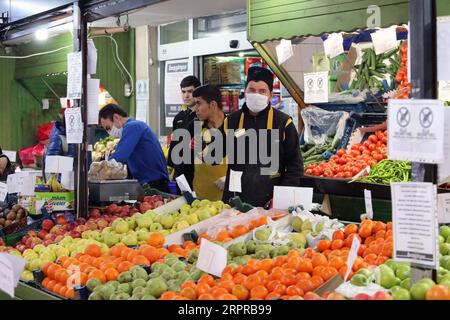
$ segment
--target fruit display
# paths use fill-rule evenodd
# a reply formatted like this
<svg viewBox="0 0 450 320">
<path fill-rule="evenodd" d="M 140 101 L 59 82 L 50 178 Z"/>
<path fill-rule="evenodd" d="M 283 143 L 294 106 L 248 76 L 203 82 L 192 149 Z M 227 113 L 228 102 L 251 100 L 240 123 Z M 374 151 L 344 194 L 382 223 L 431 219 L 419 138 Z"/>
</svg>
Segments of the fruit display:
<svg viewBox="0 0 450 320">
<path fill-rule="evenodd" d="M 6 208 L 0 213 L 0 233 L 2 229 L 4 233 L 11 233 L 16 231 L 26 225 L 26 219 L 28 214 L 27 210 L 17 204 L 10 209 Z"/>
<path fill-rule="evenodd" d="M 109 155 L 113 154 L 118 143 L 120 139 L 115 137 L 109 136 L 95 143 L 92 153 L 92 158 L 94 162 L 100 161 L 105 159 L 105 155 L 108 153 Z"/>
<path fill-rule="evenodd" d="M 387 131 L 378 130 L 375 134 L 370 135 L 368 139 L 363 143 L 357 143 L 353 145 L 349 151 L 343 149 L 339 149 L 336 154 L 331 157 L 329 161 L 318 164 L 311 164 L 306 167 L 305 174 L 313 176 L 333 178 L 352 178 L 367 167 L 371 168 L 379 162 L 387 158 L 387 149 L 388 135 Z"/>
<path fill-rule="evenodd" d="M 64 189 L 61 184 L 58 180 L 57 175 L 52 173 L 49 179 L 47 180 L 46 185 L 50 187 L 50 191 L 53 192 L 60 192 L 64 191 Z"/>
<path fill-rule="evenodd" d="M 108 180 L 122 180 L 127 178 L 128 174 L 126 165 L 116 161 L 115 158 L 111 160 L 104 160 L 97 162 L 92 162 L 88 174 L 89 180 L 95 181 Z"/>
</svg>

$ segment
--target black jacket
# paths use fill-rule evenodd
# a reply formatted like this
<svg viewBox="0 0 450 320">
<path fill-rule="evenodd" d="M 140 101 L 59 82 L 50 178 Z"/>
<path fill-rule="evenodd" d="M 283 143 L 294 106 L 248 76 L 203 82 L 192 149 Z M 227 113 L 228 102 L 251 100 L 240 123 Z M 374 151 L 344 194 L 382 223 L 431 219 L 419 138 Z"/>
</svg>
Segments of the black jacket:
<svg viewBox="0 0 450 320">
<path fill-rule="evenodd" d="M 0 172 L 0 181 L 4 182 L 7 181 L 7 178 L 9 174 L 13 174 L 14 173 L 14 169 L 9 159 L 6 155 L 2 154 L 1 148 L 0 150 L 0 158 L 6 158 L 7 160 L 7 165 L 5 169 L 1 174 Z"/>
<path fill-rule="evenodd" d="M 192 160 L 190 164 L 185 164 L 183 163 L 178 165 L 174 164 L 172 160 L 173 150 L 176 145 L 184 141 L 176 141 L 172 140 L 169 147 L 168 166 L 169 166 L 175 169 L 174 176 L 175 178 L 183 174 L 184 174 L 188 182 L 192 188 L 194 173 L 193 155 L 191 156 Z M 194 137 L 194 122 L 197 118 L 195 112 L 188 108 L 187 109 L 180 111 L 175 117 L 173 121 L 173 132 L 177 129 L 187 129 L 189 132 L 191 137 Z"/>
<path fill-rule="evenodd" d="M 248 107 L 244 104 L 242 109 L 231 114 L 227 118 L 224 123 L 224 130 L 230 134 L 232 133 L 226 129 L 234 129 L 235 131 L 241 128 L 246 130 L 253 129 L 257 130 L 257 151 L 262 140 L 260 138 L 259 129 L 268 129 L 269 131 L 267 142 L 269 150 L 267 156 L 271 157 L 272 152 L 270 147 L 272 138 L 270 133 L 270 129 L 278 129 L 278 134 L 276 135 L 274 143 L 278 145 L 279 149 L 279 166 L 269 175 L 267 174 L 261 175 L 261 168 L 270 168 L 270 164 L 265 166 L 264 161 L 260 156 L 256 155 L 257 161 L 255 164 L 250 164 L 250 143 L 255 144 L 255 142 L 249 142 L 249 138 L 234 136 L 234 151 L 233 164 L 230 163 L 231 159 L 229 150 L 227 151 L 228 159 L 228 168 L 223 199 L 227 204 L 230 198 L 234 197 L 234 193 L 228 191 L 229 186 L 230 170 L 243 172 L 241 180 L 242 193 L 236 193 L 242 200 L 254 206 L 263 207 L 272 199 L 274 186 L 300 186 L 300 178 L 303 174 L 303 163 L 299 146 L 299 139 L 297 131 L 291 117 L 280 111 L 269 106 L 255 116 L 250 115 Z M 241 139 L 245 139 L 245 164 L 237 164 L 237 158 L 238 153 L 237 146 L 237 142 Z"/>
</svg>

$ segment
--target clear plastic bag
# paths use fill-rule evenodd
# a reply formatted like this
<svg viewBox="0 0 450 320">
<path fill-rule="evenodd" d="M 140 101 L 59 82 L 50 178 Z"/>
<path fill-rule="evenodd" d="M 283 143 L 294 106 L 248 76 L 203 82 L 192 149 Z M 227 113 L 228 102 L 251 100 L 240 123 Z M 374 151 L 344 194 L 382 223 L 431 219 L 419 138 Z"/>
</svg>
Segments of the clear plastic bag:
<svg viewBox="0 0 450 320">
<path fill-rule="evenodd" d="M 330 112 L 317 107 L 312 106 L 302 110 L 301 113 L 304 123 L 304 140 L 306 144 L 323 145 L 331 138 L 333 138 L 333 146 L 339 142 L 343 135 L 346 123 L 349 116 L 347 112 L 342 111 Z"/>
<path fill-rule="evenodd" d="M 94 181 L 107 180 L 122 180 L 126 179 L 128 174 L 126 165 L 120 163 L 113 159 L 108 161 L 104 160 L 99 162 L 93 162 L 90 167 L 88 174 L 90 180 Z"/>
</svg>

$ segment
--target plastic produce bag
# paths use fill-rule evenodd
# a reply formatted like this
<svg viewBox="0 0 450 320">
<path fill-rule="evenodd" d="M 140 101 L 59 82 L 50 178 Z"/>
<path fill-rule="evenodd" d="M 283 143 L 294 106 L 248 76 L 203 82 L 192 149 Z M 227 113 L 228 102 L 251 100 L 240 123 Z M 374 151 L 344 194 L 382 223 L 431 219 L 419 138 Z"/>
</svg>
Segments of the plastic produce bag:
<svg viewBox="0 0 450 320">
<path fill-rule="evenodd" d="M 357 295 L 363 293 L 368 295 L 371 296 L 380 291 L 386 292 L 390 291 L 374 283 L 369 283 L 369 285 L 364 287 L 352 285 L 350 282 L 346 282 L 342 284 L 334 291 L 341 294 L 347 298 L 353 298 Z"/>
<path fill-rule="evenodd" d="M 100 162 L 93 162 L 90 167 L 88 175 L 90 180 L 96 181 L 105 180 L 123 180 L 127 178 L 128 174 L 126 165 L 120 163 L 113 159 L 108 161 L 104 160 Z"/>
<path fill-rule="evenodd" d="M 18 154 L 23 166 L 29 166 L 35 164 L 35 159 L 33 155 L 33 149 L 34 147 L 33 146 L 28 148 L 18 150 Z"/>
<path fill-rule="evenodd" d="M 50 139 L 50 134 L 54 124 L 55 123 L 51 122 L 50 123 L 38 125 L 38 141 L 44 143 L 45 141 Z"/>
<path fill-rule="evenodd" d="M 346 123 L 349 116 L 348 112 L 341 111 L 333 112 L 327 111 L 317 107 L 312 106 L 302 110 L 301 113 L 304 123 L 304 140 L 306 144 L 321 145 L 326 143 L 331 137 L 333 140 L 332 145 L 336 147 L 343 135 Z"/>
</svg>

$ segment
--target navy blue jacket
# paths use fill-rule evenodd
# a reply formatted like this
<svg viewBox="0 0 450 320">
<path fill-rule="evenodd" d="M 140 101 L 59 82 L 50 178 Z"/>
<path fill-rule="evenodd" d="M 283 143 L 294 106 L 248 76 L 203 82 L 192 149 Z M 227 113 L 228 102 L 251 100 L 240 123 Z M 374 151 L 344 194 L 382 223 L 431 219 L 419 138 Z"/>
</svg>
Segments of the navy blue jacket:
<svg viewBox="0 0 450 320">
<path fill-rule="evenodd" d="M 110 158 L 122 163 L 126 163 L 133 178 L 138 180 L 140 184 L 149 183 L 160 180 L 169 180 L 165 158 L 160 144 L 155 134 L 145 122 L 129 119 L 126 123 L 123 129 L 122 136 L 117 146 L 115 151 Z"/>
</svg>

